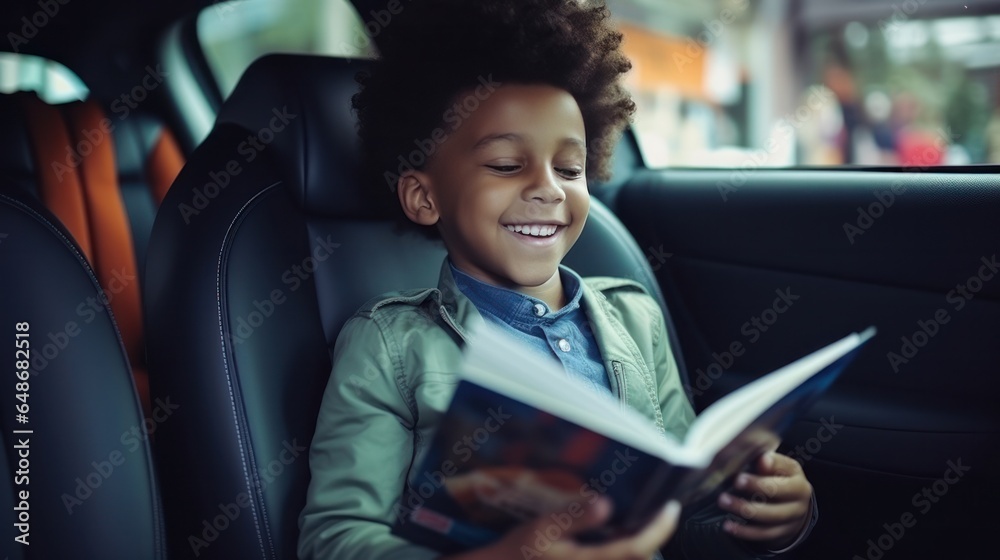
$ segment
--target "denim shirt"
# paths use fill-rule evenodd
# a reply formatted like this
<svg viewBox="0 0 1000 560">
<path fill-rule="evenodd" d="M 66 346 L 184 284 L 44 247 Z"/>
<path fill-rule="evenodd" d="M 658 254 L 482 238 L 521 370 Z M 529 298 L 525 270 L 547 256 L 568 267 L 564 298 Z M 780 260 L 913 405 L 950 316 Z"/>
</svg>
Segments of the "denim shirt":
<svg viewBox="0 0 1000 560">
<path fill-rule="evenodd" d="M 456 268 L 449 258 L 449 263 L 456 285 L 463 294 L 468 297 L 483 317 L 542 353 L 556 358 L 562 365 L 566 373 L 581 380 L 596 391 L 611 392 L 611 385 L 596 341 L 581 303 L 583 292 L 582 280 L 575 272 L 561 265 L 559 271 L 568 304 L 554 312 L 541 300 L 516 291 L 492 285 L 481 281 Z"/>
</svg>

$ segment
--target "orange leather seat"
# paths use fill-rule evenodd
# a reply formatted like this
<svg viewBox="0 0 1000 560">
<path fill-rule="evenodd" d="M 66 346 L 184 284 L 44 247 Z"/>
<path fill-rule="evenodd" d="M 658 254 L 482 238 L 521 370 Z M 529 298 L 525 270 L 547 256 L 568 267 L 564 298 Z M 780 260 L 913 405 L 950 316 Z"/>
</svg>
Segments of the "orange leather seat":
<svg viewBox="0 0 1000 560">
<path fill-rule="evenodd" d="M 37 196 L 71 233 L 96 274 L 121 336 L 132 369 L 136 387 L 146 415 L 151 411 L 145 354 L 140 283 L 145 246 L 156 210 L 183 165 L 183 155 L 173 135 L 149 115 L 132 114 L 126 119 L 109 119 L 97 101 L 89 100 L 51 106 L 27 92 L 13 94 L 23 113 L 34 161 Z M 104 312 L 100 302 L 89 302 L 76 310 L 83 316 Z M 128 177 L 129 191 L 124 193 L 122 177 Z M 137 250 L 135 239 L 140 240 L 141 250 Z"/>
</svg>

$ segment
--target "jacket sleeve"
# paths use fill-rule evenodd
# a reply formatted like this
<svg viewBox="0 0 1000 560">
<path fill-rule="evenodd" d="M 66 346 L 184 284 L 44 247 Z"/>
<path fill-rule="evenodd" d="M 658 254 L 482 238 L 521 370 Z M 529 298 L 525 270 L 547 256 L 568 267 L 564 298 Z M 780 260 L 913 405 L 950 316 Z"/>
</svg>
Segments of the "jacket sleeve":
<svg viewBox="0 0 1000 560">
<path fill-rule="evenodd" d="M 355 316 L 345 325 L 335 345 L 332 373 L 323 397 L 309 457 L 311 475 L 306 504 L 299 518 L 300 535 L 298 545 L 299 558 L 306 560 L 371 560 L 404 558 L 416 560 L 436 558 L 437 552 L 413 544 L 390 533 L 414 451 L 414 416 L 405 402 L 396 382 L 396 372 L 381 329 L 367 316 Z"/>
<path fill-rule="evenodd" d="M 729 514 L 717 506 L 718 491 L 699 502 L 684 509 L 678 530 L 662 551 L 665 560 L 707 560 L 721 558 L 736 560 L 780 557 L 781 555 L 767 551 L 753 543 L 736 539 L 722 530 L 722 525 Z M 658 377 L 660 403 L 666 430 L 682 439 L 696 416 L 681 383 L 679 373 L 666 331 L 663 316 L 656 302 L 650 298 L 651 312 L 655 315 L 653 341 L 655 361 L 655 373 Z M 795 544 L 799 544 L 813 527 L 818 515 L 814 499 L 812 503 L 812 517 L 802 536 Z M 794 546 L 785 551 L 793 550 Z"/>
<path fill-rule="evenodd" d="M 649 297 L 650 312 L 653 317 L 651 324 L 654 330 L 653 335 L 654 373 L 657 377 L 659 402 L 665 429 L 680 440 L 683 439 L 696 416 L 681 382 L 679 370 L 666 331 L 663 315 L 656 301 Z"/>
</svg>

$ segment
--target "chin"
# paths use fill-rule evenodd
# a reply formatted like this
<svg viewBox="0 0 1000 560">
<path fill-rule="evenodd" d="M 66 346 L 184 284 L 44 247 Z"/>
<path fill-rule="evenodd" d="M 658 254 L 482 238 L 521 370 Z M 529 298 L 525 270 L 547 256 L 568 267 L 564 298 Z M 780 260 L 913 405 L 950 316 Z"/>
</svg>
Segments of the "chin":
<svg viewBox="0 0 1000 560">
<path fill-rule="evenodd" d="M 552 265 L 539 265 L 521 268 L 514 271 L 508 277 L 509 281 L 517 286 L 526 287 L 537 287 L 543 285 L 558 273 L 559 262 Z"/>
</svg>

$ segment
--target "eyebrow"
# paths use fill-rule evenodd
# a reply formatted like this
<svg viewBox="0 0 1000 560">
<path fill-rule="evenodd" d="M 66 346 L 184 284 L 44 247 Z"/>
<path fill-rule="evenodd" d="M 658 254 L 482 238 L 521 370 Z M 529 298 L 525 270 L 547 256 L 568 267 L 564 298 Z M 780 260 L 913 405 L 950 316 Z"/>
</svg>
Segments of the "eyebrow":
<svg viewBox="0 0 1000 560">
<path fill-rule="evenodd" d="M 516 133 L 499 133 L 485 136 L 475 143 L 472 148 L 475 152 L 493 143 L 505 141 L 516 143 L 524 143 L 524 137 Z M 560 141 L 560 145 L 571 145 L 579 147 L 586 150 L 586 145 L 584 141 L 574 137 L 565 137 Z"/>
</svg>

